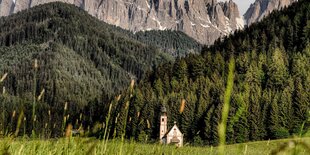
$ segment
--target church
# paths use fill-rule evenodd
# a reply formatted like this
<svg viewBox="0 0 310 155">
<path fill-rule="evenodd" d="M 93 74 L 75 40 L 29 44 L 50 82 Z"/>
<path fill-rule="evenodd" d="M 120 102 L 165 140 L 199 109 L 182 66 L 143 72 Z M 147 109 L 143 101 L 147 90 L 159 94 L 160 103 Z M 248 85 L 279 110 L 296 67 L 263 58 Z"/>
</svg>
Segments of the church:
<svg viewBox="0 0 310 155">
<path fill-rule="evenodd" d="M 160 126 L 160 143 L 163 144 L 174 144 L 179 147 L 183 146 L 183 135 L 181 131 L 179 129 L 176 124 L 176 122 L 174 122 L 174 126 L 168 131 L 167 120 L 167 112 L 165 107 L 162 107 L 161 109 Z"/>
</svg>

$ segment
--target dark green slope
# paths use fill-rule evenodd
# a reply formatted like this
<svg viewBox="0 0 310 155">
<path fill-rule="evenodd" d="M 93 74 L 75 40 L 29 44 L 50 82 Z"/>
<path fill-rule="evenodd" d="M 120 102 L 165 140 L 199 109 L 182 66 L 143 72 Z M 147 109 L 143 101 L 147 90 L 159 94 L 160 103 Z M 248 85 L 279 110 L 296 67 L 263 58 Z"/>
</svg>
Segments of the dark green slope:
<svg viewBox="0 0 310 155">
<path fill-rule="evenodd" d="M 310 101 L 310 46 L 309 42 L 310 36 L 310 2 L 306 0 L 301 0 L 288 8 L 273 13 L 263 21 L 227 37 L 220 39 L 212 47 L 202 49 L 202 55 L 190 55 L 184 58 L 178 59 L 173 63 L 168 63 L 160 66 L 140 83 L 135 90 L 131 103 L 128 117 L 132 119 L 127 124 L 127 136 L 138 138 L 146 134 L 150 137 L 157 139 L 159 135 L 159 122 L 160 106 L 165 105 L 168 112 L 168 123 L 170 128 L 176 120 L 179 127 L 184 134 L 185 140 L 197 144 L 218 144 L 218 124 L 221 118 L 221 113 L 228 71 L 229 60 L 233 58 L 236 65 L 233 91 L 227 129 L 227 141 L 231 143 L 281 138 L 296 135 L 309 133 Z M 123 112 L 124 105 L 114 113 L 121 120 L 124 115 L 117 114 Z M 179 111 L 182 99 L 186 100 L 184 111 Z M 122 123 L 114 124 L 117 129 L 122 127 Z"/>
<path fill-rule="evenodd" d="M 60 82 L 67 84 L 65 88 L 71 90 L 67 87 L 75 87 L 75 84 L 65 83 L 71 79 L 80 78 L 79 81 L 74 80 L 78 85 L 86 85 L 86 92 L 90 91 L 94 94 L 101 94 L 104 88 L 103 94 L 113 94 L 119 91 L 129 83 L 129 79 L 139 79 L 144 75 L 146 71 L 162 62 L 173 60 L 171 54 L 180 51 L 183 55 L 188 51 L 193 52 L 197 52 L 200 46 L 197 42 L 180 32 L 155 32 L 139 33 L 135 35 L 128 31 L 101 22 L 90 16 L 85 12 L 73 6 L 62 3 L 53 3 L 39 6 L 34 8 L 0 20 L 0 45 L 3 62 L 9 61 L 14 62 L 9 65 L 2 65 L 0 69 L 3 73 L 11 70 L 12 64 L 18 64 L 23 63 L 23 66 L 30 66 L 31 62 L 36 58 L 41 62 L 52 63 L 59 61 L 53 65 L 49 73 L 53 78 L 64 79 Z M 15 74 L 17 82 L 21 80 L 23 76 L 30 76 L 23 73 L 24 68 L 16 68 Z M 169 37 L 170 43 L 165 41 L 165 45 L 162 44 L 163 38 Z M 30 53 L 26 49 L 36 47 L 36 50 Z M 19 93 L 23 93 L 29 91 L 29 89 L 20 89 Z M 70 92 L 67 92 L 61 96 L 55 95 L 61 98 L 65 97 Z M 15 87 L 24 87 L 13 81 Z M 43 86 L 49 86 L 53 83 L 49 81 Z M 179 44 L 180 40 L 187 43 L 181 46 Z M 63 72 L 66 72 L 66 79 L 62 77 Z M 47 74 L 43 69 L 38 78 L 42 74 Z M 170 52 L 162 52 L 159 47 Z M 12 87 L 8 87 L 8 90 L 15 91 Z M 59 71 L 59 76 L 53 75 Z M 63 53 L 66 51 L 71 51 L 68 53 Z M 11 58 L 6 57 L 11 54 Z M 21 56 L 26 54 L 26 58 Z M 85 65 L 76 65 L 81 63 Z M 30 79 L 27 79 L 30 85 Z M 60 65 L 63 69 L 59 69 Z M 91 80 L 95 77 L 95 81 Z M 79 95 L 85 94 L 81 92 Z M 83 102 L 87 102 L 86 98 Z"/>
<path fill-rule="evenodd" d="M 196 41 L 192 38 L 188 36 L 184 33 L 179 31 L 173 31 L 169 30 L 161 31 L 152 30 L 152 31 L 139 32 L 134 35 L 134 38 L 146 44 L 150 45 L 154 45 L 159 48 L 163 50 L 165 53 L 169 53 L 175 57 L 180 57 L 185 56 L 191 53 L 198 53 L 201 49 L 202 45 Z"/>
<path fill-rule="evenodd" d="M 61 103 L 69 98 L 79 102 L 79 97 L 84 104 L 90 99 L 87 94 L 90 93 L 98 98 L 103 94 L 112 94 L 119 91 L 128 84 L 131 78 L 138 79 L 152 66 L 160 62 L 169 60 L 159 50 L 146 45 L 130 38 L 113 27 L 99 21 L 73 6 L 60 3 L 54 3 L 37 7 L 6 18 L 2 18 L 0 22 L 0 40 L 2 61 L 1 72 L 9 72 L 9 79 L 12 83 L 6 83 L 7 89 L 11 94 L 15 88 L 19 90 L 16 95 L 32 91 L 31 87 L 33 80 L 31 69 L 31 65 L 35 59 L 38 59 L 40 67 L 37 75 L 39 84 L 38 88 L 51 87 L 56 87 L 56 94 L 48 94 L 52 91 L 46 91 L 46 98 L 55 97 L 62 98 Z M 72 93 L 78 96 L 78 98 L 67 96 Z M 45 81 L 40 80 L 46 76 L 50 77 Z M 22 65 L 21 67 L 11 68 L 17 65 Z M 19 85 L 24 82 L 27 86 Z M 7 60 L 13 63 L 6 64 Z M 20 86 L 27 89 L 18 89 Z M 36 48 L 33 50 L 28 48 Z"/>
<path fill-rule="evenodd" d="M 30 117 L 34 92 L 37 98 L 43 89 L 45 90 L 43 97 L 37 104 L 37 109 L 39 122 L 43 122 L 47 119 L 46 112 L 49 109 L 56 113 L 53 117 L 54 122 L 61 123 L 63 118 L 63 112 L 64 103 L 67 102 L 72 106 L 68 113 L 74 116 L 84 112 L 90 118 L 97 114 L 95 111 L 100 109 L 107 99 L 120 92 L 129 85 L 131 79 L 139 80 L 150 70 L 159 64 L 164 62 L 173 61 L 173 57 L 171 53 L 191 51 L 191 52 L 200 48 L 198 43 L 184 34 L 178 35 L 178 32 L 167 32 L 176 35 L 170 38 L 173 44 L 180 36 L 189 43 L 180 47 L 173 45 L 165 44 L 164 48 L 159 48 L 162 44 L 156 41 L 157 38 L 164 38 L 170 34 L 162 33 L 154 38 L 153 33 L 145 35 L 147 38 L 141 38 L 128 31 L 119 28 L 102 22 L 91 16 L 84 11 L 74 6 L 58 2 L 38 6 L 28 10 L 6 17 L 0 17 L 0 76 L 8 72 L 8 77 L 0 86 L 5 88 L 5 94 L 1 96 L 1 101 L 5 106 L 7 116 L 14 110 L 20 111 L 24 109 L 29 119 Z M 94 110 L 85 109 L 85 106 L 99 103 L 101 107 L 90 107 Z M 38 68 L 34 69 L 34 62 L 36 59 L 38 63 Z M 161 49 L 169 49 L 170 54 Z M 11 118 L 6 117 L 6 124 Z"/>
</svg>

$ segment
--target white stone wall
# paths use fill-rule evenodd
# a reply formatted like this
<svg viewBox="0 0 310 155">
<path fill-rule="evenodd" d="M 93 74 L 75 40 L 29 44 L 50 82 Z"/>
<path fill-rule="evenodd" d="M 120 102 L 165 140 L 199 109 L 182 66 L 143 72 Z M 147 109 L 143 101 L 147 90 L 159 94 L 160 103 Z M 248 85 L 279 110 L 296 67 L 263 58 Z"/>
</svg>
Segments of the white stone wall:
<svg viewBox="0 0 310 155">
<path fill-rule="evenodd" d="M 183 135 L 176 125 L 174 125 L 167 135 L 167 144 L 170 144 L 173 137 L 175 136 L 181 141 L 176 145 L 179 146 L 183 146 Z"/>
</svg>

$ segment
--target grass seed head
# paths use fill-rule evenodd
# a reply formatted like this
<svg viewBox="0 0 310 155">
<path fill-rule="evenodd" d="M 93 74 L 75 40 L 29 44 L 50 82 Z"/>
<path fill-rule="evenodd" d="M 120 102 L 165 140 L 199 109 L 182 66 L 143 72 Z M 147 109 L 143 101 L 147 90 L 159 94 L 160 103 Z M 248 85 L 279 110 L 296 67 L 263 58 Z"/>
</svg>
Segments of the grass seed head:
<svg viewBox="0 0 310 155">
<path fill-rule="evenodd" d="M 15 118 L 16 114 L 16 113 L 15 109 L 12 114 L 12 117 Z"/>
<path fill-rule="evenodd" d="M 109 108 L 108 114 L 110 114 L 112 109 L 112 103 L 110 103 Z"/>
<path fill-rule="evenodd" d="M 125 105 L 125 109 L 127 109 L 129 106 L 129 101 L 127 101 Z"/>
<path fill-rule="evenodd" d="M 119 114 L 119 112 L 117 116 L 115 119 L 115 123 L 116 125 L 118 120 Z"/>
<path fill-rule="evenodd" d="M 3 89 L 2 94 L 5 94 L 6 92 L 6 88 L 4 86 Z"/>
<path fill-rule="evenodd" d="M 71 137 L 72 129 L 72 125 L 70 123 L 67 127 L 65 135 L 67 138 L 70 137 Z"/>
<path fill-rule="evenodd" d="M 37 69 L 38 67 L 38 60 L 36 58 L 34 61 L 34 68 Z"/>
<path fill-rule="evenodd" d="M 147 121 L 147 128 L 150 129 L 151 127 L 149 120 L 145 120 Z"/>
<path fill-rule="evenodd" d="M 118 117 L 116 117 L 115 121 L 115 125 L 116 123 L 117 125 Z"/>
<path fill-rule="evenodd" d="M 132 91 L 133 89 L 135 84 L 135 80 L 131 80 L 131 82 L 130 87 Z"/>
<path fill-rule="evenodd" d="M 43 96 L 45 92 L 45 89 L 43 89 L 37 99 L 39 102 Z"/>
<path fill-rule="evenodd" d="M 5 73 L 2 77 L 0 81 L 0 83 L 4 81 L 7 77 L 8 73 Z"/>
<path fill-rule="evenodd" d="M 121 95 L 118 95 L 116 99 L 116 101 L 119 101 L 121 99 Z"/>
<path fill-rule="evenodd" d="M 67 108 L 68 104 L 69 103 L 65 102 L 64 109 L 66 112 Z"/>
<path fill-rule="evenodd" d="M 183 113 L 184 109 L 185 109 L 185 105 L 186 101 L 185 99 L 182 99 L 179 112 L 182 113 Z"/>
</svg>

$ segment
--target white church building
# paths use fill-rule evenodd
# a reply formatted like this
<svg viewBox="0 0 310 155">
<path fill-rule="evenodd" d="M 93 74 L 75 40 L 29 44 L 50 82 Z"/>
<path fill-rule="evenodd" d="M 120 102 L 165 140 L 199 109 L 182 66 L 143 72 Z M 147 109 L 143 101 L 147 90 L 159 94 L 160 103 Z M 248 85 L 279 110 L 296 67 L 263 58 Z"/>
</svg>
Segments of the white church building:
<svg viewBox="0 0 310 155">
<path fill-rule="evenodd" d="M 183 135 L 181 131 L 179 129 L 176 124 L 176 122 L 174 122 L 174 126 L 169 130 L 166 129 L 168 129 L 167 122 L 167 112 L 165 107 L 162 107 L 161 109 L 160 126 L 160 143 L 165 144 L 174 144 L 179 147 L 183 146 Z"/>
</svg>

